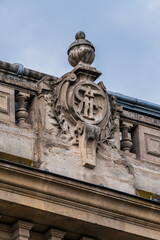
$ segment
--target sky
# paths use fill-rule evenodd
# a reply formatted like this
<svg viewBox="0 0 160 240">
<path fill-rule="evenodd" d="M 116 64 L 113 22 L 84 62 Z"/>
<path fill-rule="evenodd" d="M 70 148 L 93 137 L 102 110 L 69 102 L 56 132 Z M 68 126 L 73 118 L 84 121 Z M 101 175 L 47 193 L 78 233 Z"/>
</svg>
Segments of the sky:
<svg viewBox="0 0 160 240">
<path fill-rule="evenodd" d="M 160 12 L 160 0 L 82 0 L 78 1 L 74 0 L 0 0 L 0 23 L 1 28 L 0 43 L 0 60 L 11 63 L 21 63 L 27 68 L 53 75 L 59 77 L 72 70 L 72 66 L 68 62 L 67 50 L 69 46 L 75 39 L 76 32 L 80 31 L 84 31 L 88 40 L 95 46 L 96 56 L 92 66 L 103 73 L 97 81 L 103 81 L 107 89 L 114 92 L 118 92 L 129 96 L 160 104 Z"/>
</svg>

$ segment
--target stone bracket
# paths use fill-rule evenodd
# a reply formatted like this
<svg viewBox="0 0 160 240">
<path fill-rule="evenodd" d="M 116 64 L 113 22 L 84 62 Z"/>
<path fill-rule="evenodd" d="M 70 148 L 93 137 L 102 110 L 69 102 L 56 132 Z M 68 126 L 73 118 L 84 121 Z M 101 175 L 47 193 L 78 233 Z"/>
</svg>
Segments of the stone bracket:
<svg viewBox="0 0 160 240">
<path fill-rule="evenodd" d="M 96 126 L 87 124 L 86 123 L 78 122 L 77 127 L 78 136 L 79 142 L 79 146 L 82 158 L 83 167 L 84 166 L 90 168 L 94 168 L 96 165 L 96 153 L 97 145 L 99 137 L 100 132 L 100 128 Z"/>
<path fill-rule="evenodd" d="M 12 240 L 28 240 L 30 236 L 30 231 L 33 226 L 33 224 L 29 222 L 21 221 L 23 220 L 18 220 L 12 227 Z"/>
<path fill-rule="evenodd" d="M 65 232 L 55 229 L 51 228 L 53 229 L 49 229 L 44 235 L 44 238 L 47 240 L 62 240 L 63 236 L 64 238 Z"/>
<path fill-rule="evenodd" d="M 49 93 L 50 89 L 50 79 L 51 79 L 50 77 L 46 75 L 47 76 L 45 76 L 40 80 L 39 80 L 37 84 L 38 88 L 38 98 L 44 97 L 45 95 Z"/>
</svg>

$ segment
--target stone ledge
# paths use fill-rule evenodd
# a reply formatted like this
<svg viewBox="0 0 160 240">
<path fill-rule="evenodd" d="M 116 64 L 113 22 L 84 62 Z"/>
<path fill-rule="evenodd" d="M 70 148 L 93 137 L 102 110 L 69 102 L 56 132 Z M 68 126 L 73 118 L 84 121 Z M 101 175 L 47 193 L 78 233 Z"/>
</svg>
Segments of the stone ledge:
<svg viewBox="0 0 160 240">
<path fill-rule="evenodd" d="M 157 239 L 160 234 L 160 205 L 154 202 L 110 189 L 96 186 L 57 175 L 21 166 L 4 161 L 0 161 L 0 211 L 4 214 L 4 206 L 7 206 L 11 215 L 23 218 L 27 220 L 32 220 L 33 213 L 37 213 L 34 216 L 34 221 L 36 221 L 40 224 L 53 224 L 53 216 L 59 216 L 58 218 L 67 219 L 69 220 L 74 219 L 75 223 L 84 222 L 88 225 L 95 224 L 100 227 L 114 228 L 117 231 L 134 234 L 152 239 Z M 21 210 L 23 211 L 16 211 L 16 209 Z M 56 221 L 57 227 L 58 228 L 58 222 Z M 46 216 L 44 220 L 44 215 Z"/>
</svg>

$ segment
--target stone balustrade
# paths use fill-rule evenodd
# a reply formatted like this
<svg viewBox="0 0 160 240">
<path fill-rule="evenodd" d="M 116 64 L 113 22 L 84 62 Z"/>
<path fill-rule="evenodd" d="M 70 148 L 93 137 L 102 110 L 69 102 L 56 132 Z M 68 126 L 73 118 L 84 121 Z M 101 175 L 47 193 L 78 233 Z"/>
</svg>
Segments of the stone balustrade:
<svg viewBox="0 0 160 240">
<path fill-rule="evenodd" d="M 133 145 L 130 133 L 130 131 L 133 126 L 134 125 L 129 123 L 123 122 L 122 121 L 121 128 L 122 138 L 120 142 L 121 142 L 121 150 L 125 152 L 130 152 L 132 148 L 132 144 Z"/>
<path fill-rule="evenodd" d="M 17 106 L 16 114 L 16 118 L 18 126 L 22 126 L 22 127 L 27 125 L 28 114 L 28 110 L 29 104 L 30 94 L 25 93 L 21 92 L 18 92 L 16 96 Z"/>
</svg>

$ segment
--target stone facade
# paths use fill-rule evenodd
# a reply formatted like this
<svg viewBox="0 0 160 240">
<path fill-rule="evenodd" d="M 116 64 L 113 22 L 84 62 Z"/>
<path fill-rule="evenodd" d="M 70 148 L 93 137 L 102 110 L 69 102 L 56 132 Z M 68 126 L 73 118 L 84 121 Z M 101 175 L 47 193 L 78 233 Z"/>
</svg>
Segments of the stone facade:
<svg viewBox="0 0 160 240">
<path fill-rule="evenodd" d="M 95 49 L 92 43 L 85 39 L 84 32 L 78 32 L 75 40 L 68 49 L 68 59 L 73 69 L 59 78 L 24 68 L 21 64 L 11 64 L 0 61 L 0 194 L 0 239 L 46 240 L 61 239 L 112 239 L 117 240 L 124 239 L 160 239 L 160 207 L 158 203 L 160 199 L 160 128 L 160 117 L 159 113 L 160 107 L 145 103 L 145 112 L 143 103 L 135 102 L 133 108 L 131 99 L 121 98 L 118 94 L 110 93 L 102 82 L 94 83 L 101 74 L 97 69 L 91 66 L 95 56 Z"/>
</svg>

